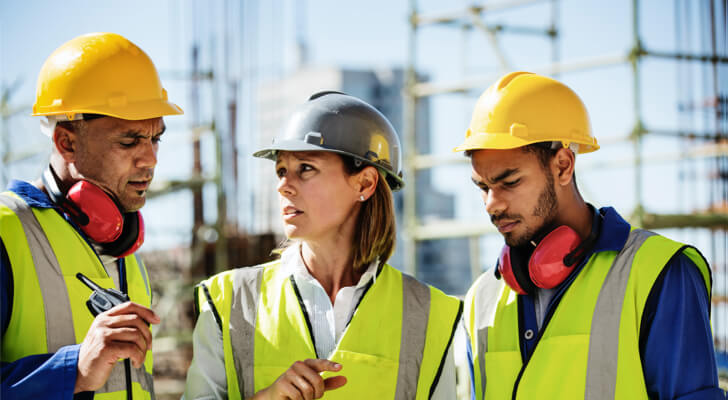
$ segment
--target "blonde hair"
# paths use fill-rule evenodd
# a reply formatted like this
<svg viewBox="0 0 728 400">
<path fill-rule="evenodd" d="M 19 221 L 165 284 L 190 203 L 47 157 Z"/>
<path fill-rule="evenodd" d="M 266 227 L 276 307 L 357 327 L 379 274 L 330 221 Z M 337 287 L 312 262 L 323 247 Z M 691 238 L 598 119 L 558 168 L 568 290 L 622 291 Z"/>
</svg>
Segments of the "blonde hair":
<svg viewBox="0 0 728 400">
<path fill-rule="evenodd" d="M 396 224 L 392 193 L 385 179 L 380 178 L 374 193 L 368 200 L 363 203 L 357 219 L 353 240 L 353 264 L 355 270 L 365 269 L 371 263 L 378 259 L 380 263 L 385 263 L 390 257 L 394 249 L 396 238 Z"/>
</svg>

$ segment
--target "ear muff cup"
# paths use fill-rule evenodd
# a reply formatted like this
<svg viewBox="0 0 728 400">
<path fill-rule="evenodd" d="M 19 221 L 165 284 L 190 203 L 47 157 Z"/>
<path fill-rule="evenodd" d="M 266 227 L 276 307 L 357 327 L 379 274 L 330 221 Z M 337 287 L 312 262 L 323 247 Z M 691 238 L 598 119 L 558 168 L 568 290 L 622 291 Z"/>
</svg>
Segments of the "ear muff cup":
<svg viewBox="0 0 728 400">
<path fill-rule="evenodd" d="M 133 253 L 143 244 L 145 233 L 144 222 L 141 213 L 137 212 L 132 212 L 123 214 L 123 230 L 118 239 L 112 242 L 102 244 L 102 253 L 112 255 L 121 258 Z"/>
<path fill-rule="evenodd" d="M 111 243 L 118 239 L 121 235 L 124 228 L 125 219 L 116 203 L 109 195 L 96 185 L 87 181 L 82 180 L 73 185 L 69 190 L 66 196 L 67 200 L 73 203 L 81 213 L 86 215 L 88 222 L 80 227 L 88 237 L 99 243 Z"/>
<path fill-rule="evenodd" d="M 563 225 L 558 227 L 545 236 L 534 250 L 528 262 L 528 272 L 530 279 L 536 287 L 547 289 L 554 288 L 566 279 L 573 269 L 572 267 L 565 264 L 564 259 L 579 246 L 581 240 L 578 234 L 570 227 Z"/>
<path fill-rule="evenodd" d="M 507 285 L 519 294 L 524 294 L 533 293 L 535 289 L 534 283 L 529 278 L 525 266 L 528 266 L 528 258 L 523 256 L 521 251 L 512 251 L 510 247 L 506 245 L 502 248 L 498 264 L 498 271 L 505 281 Z"/>
<path fill-rule="evenodd" d="M 590 205 L 594 212 L 592 227 L 589 235 L 583 242 L 576 231 L 565 225 L 559 226 L 544 236 L 534 248 L 528 245 L 512 248 L 506 245 L 502 248 L 498 263 L 496 276 L 502 276 L 508 286 L 519 294 L 530 294 L 535 292 L 536 288 L 551 289 L 562 283 L 572 273 L 574 265 L 587 253 L 592 249 L 596 242 L 601 228 L 601 215 L 597 209 Z"/>
<path fill-rule="evenodd" d="M 144 225 L 143 218 L 140 212 L 123 213 L 122 208 L 113 198 L 98 186 L 88 181 L 82 180 L 75 183 L 64 196 L 59 188 L 57 176 L 50 166 L 42 173 L 42 180 L 51 200 L 63 209 L 79 227 L 84 234 L 93 241 L 101 245 L 102 253 L 118 257 L 123 257 L 134 252 L 144 243 Z"/>
</svg>

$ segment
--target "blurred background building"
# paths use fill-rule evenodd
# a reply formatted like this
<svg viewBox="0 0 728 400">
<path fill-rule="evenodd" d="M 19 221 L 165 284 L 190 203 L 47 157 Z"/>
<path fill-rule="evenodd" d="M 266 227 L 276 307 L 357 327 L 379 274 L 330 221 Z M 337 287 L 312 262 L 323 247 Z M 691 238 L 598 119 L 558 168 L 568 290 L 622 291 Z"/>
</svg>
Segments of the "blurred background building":
<svg viewBox="0 0 728 400">
<path fill-rule="evenodd" d="M 88 31 L 113 31 L 127 36 L 153 57 L 171 98 L 183 107 L 186 116 L 166 119 L 168 129 L 161 144 L 156 177 L 144 211 L 148 239 L 141 251 L 155 285 L 155 307 L 165 322 L 155 331 L 155 381 L 159 398 L 179 398 L 191 352 L 191 286 L 214 272 L 270 259 L 270 252 L 282 239 L 272 163 L 250 157 L 254 150 L 269 143 L 295 107 L 319 90 L 338 90 L 363 98 L 388 116 L 403 140 L 406 188 L 395 195 L 398 217 L 398 243 L 391 264 L 452 294 L 462 295 L 476 276 L 493 266 L 503 241 L 489 222 L 465 158 L 450 151 L 462 140 L 477 96 L 499 76 L 509 70 L 528 70 L 557 77 L 572 87 L 585 101 L 601 150 L 577 158 L 577 182 L 585 198 L 597 206 L 613 206 L 632 223 L 697 246 L 710 261 L 713 271 L 712 321 L 721 374 L 728 374 L 728 276 L 725 271 L 728 258 L 728 10 L 724 0 L 615 0 L 495 0 L 491 1 L 375 0 L 360 2 L 286 0 L 128 1 L 115 3 L 74 0 L 21 2 L 0 0 L 0 187 L 13 179 L 35 180 L 46 163 L 50 144 L 30 115 L 36 76 L 45 58 L 63 42 Z"/>
</svg>

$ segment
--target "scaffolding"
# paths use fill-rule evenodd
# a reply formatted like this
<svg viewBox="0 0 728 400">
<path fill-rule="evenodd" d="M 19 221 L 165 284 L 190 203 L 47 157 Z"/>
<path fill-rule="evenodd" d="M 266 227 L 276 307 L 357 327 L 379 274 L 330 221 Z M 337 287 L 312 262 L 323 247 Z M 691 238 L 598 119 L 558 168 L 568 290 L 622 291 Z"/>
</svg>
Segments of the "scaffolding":
<svg viewBox="0 0 728 400">
<path fill-rule="evenodd" d="M 415 125 L 417 104 L 421 99 L 446 94 L 460 94 L 473 97 L 475 90 L 482 91 L 506 71 L 521 69 L 552 76 L 618 65 L 630 65 L 632 80 L 631 90 L 634 119 L 631 131 L 612 142 L 632 143 L 633 156 L 590 164 L 588 168 L 622 167 L 627 162 L 633 169 L 634 208 L 629 219 L 632 225 L 649 229 L 682 228 L 708 231 L 710 236 L 710 247 L 705 253 L 713 269 L 714 288 L 712 317 L 717 351 L 725 353 L 728 346 L 728 308 L 726 303 L 728 246 L 728 159 L 726 67 L 728 60 L 727 29 L 728 13 L 725 2 L 706 0 L 698 2 L 675 0 L 675 39 L 679 46 L 673 51 L 651 49 L 643 42 L 641 34 L 641 1 L 631 1 L 631 45 L 628 51 L 563 62 L 559 60 L 560 21 L 558 17 L 561 5 L 558 0 L 516 0 L 475 4 L 448 12 L 426 13 L 419 9 L 417 0 L 410 0 L 407 79 L 405 91 L 404 170 L 406 176 L 414 177 L 418 171 L 465 163 L 470 161 L 460 155 L 417 154 Z M 423 29 L 434 26 L 460 29 L 464 33 L 462 41 L 472 34 L 485 34 L 497 65 L 495 73 L 467 76 L 455 82 L 419 81 L 418 53 Z M 457 237 L 470 237 L 472 279 L 481 272 L 480 239 L 497 233 L 490 224 L 457 219 L 423 223 L 418 219 L 415 180 L 411 179 L 404 189 L 405 270 L 412 275 L 417 275 L 417 242 Z M 697 188 L 689 182 L 697 172 L 696 163 L 703 162 L 708 173 L 710 204 L 702 207 L 692 203 L 691 213 L 651 213 L 644 206 L 644 169 L 655 162 L 679 162 L 680 168 L 679 182 L 688 193 Z M 677 106 L 682 119 L 677 130 L 646 126 L 643 116 L 644 89 L 642 85 L 641 63 L 647 60 L 669 60 L 679 65 L 680 102 Z M 509 65 L 501 40 L 503 32 L 549 39 L 551 44 L 551 62 L 545 66 Z M 488 17 L 506 10 L 513 10 L 537 4 L 550 9 L 550 23 L 548 27 L 518 26 L 490 23 Z M 681 141 L 681 150 L 674 153 L 645 155 L 643 144 L 646 137 L 671 137 Z M 700 130 L 688 115 L 696 112 L 703 118 Z M 699 23 L 690 25 L 690 12 L 697 9 Z M 696 30 L 702 45 L 695 46 L 689 35 Z M 704 90 L 691 90 L 696 74 Z"/>
</svg>

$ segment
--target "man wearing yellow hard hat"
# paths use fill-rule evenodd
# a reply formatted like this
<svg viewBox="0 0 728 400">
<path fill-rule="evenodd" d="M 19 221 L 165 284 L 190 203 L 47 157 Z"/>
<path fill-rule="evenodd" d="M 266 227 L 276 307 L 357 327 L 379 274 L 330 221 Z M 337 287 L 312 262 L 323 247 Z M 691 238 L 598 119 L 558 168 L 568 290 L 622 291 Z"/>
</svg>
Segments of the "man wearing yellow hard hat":
<svg viewBox="0 0 728 400">
<path fill-rule="evenodd" d="M 183 114 L 182 110 L 168 100 L 155 67 L 148 55 L 124 37 L 110 33 L 92 33 L 75 38 L 55 50 L 42 66 L 38 79 L 33 115 L 41 117 L 41 129 L 53 139 L 49 164 L 36 182 L 11 181 L 7 191 L 0 194 L 0 265 L 2 349 L 2 398 L 48 398 L 147 399 L 154 398 L 150 324 L 160 322 L 151 308 L 151 289 L 146 268 L 134 253 L 144 241 L 144 224 L 140 212 L 156 166 L 159 141 L 165 130 L 162 116 Z"/>
<path fill-rule="evenodd" d="M 697 249 L 645 230 L 632 228 L 612 207 L 596 208 L 583 200 L 575 181 L 575 155 L 599 150 L 585 106 L 571 89 L 556 80 L 524 71 L 506 74 L 484 92 L 477 103 L 464 142 L 454 150 L 465 152 L 471 161 L 473 182 L 479 187 L 487 213 L 506 241 L 494 269 L 479 277 L 466 295 L 464 320 L 469 337 L 468 345 L 474 399 L 675 399 L 724 399 L 724 393 L 719 389 L 710 324 L 711 273 L 707 262 Z"/>
</svg>

